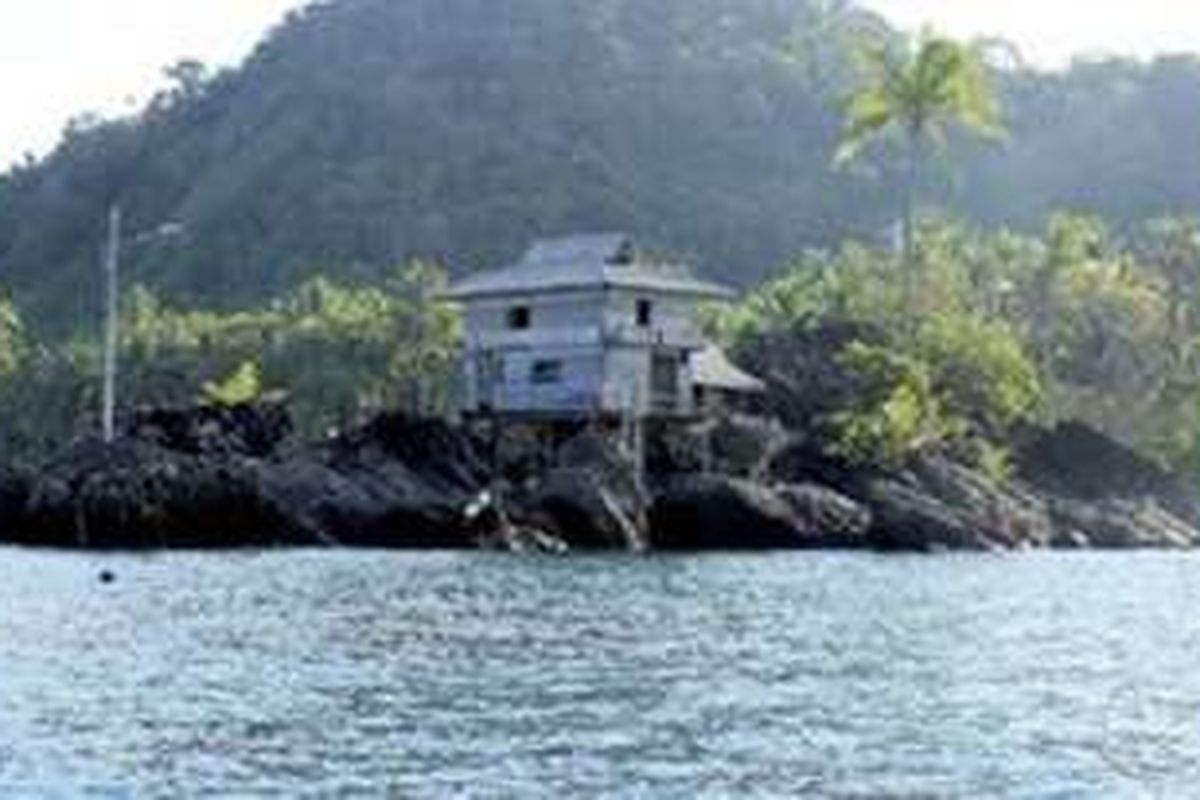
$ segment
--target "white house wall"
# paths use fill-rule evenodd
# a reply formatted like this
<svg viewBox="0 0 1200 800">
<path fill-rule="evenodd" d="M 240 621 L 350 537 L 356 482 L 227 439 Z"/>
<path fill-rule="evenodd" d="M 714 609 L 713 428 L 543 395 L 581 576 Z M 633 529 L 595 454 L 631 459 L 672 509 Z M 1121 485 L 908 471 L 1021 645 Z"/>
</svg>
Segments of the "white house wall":
<svg viewBox="0 0 1200 800">
<path fill-rule="evenodd" d="M 466 336 L 464 358 L 467 410 L 487 407 L 500 412 L 586 413 L 602 410 L 616 412 L 634 408 L 641 414 L 650 410 L 652 401 L 651 362 L 653 352 L 665 352 L 679 359 L 679 411 L 691 408 L 691 379 L 683 354 L 704 346 L 696 322 L 696 300 L 682 295 L 615 289 L 593 291 L 513 295 L 472 301 L 465 310 Z M 559 381 L 540 384 L 533 380 L 535 362 L 562 362 Z M 531 309 L 530 328 L 512 331 L 508 315 L 517 306 Z M 637 326 L 637 301 L 644 299 L 653 303 L 651 325 Z M 481 385 L 480 377 L 489 371 L 479 368 L 486 357 L 494 360 L 491 385 Z"/>
<path fill-rule="evenodd" d="M 694 299 L 671 294 L 655 294 L 625 290 L 610 290 L 605 306 L 604 321 L 606 338 L 626 344 L 665 346 L 697 349 L 705 344 L 697 322 L 697 309 Z M 637 323 L 637 305 L 640 300 L 648 300 L 653 304 L 650 325 L 641 327 Z"/>
<path fill-rule="evenodd" d="M 642 411 L 649 407 L 650 391 L 650 360 L 649 351 L 644 348 L 633 348 L 617 347 L 608 349 L 605 355 L 604 406 L 606 410 L 615 411 L 634 409 Z"/>
<path fill-rule="evenodd" d="M 598 348 L 546 348 L 535 350 L 512 350 L 504 354 L 502 394 L 499 404 L 501 408 L 511 411 L 576 412 L 592 413 L 601 407 L 604 373 L 604 352 Z M 535 365 L 539 361 L 561 363 L 561 372 L 556 383 L 537 384 L 532 378 Z"/>
<path fill-rule="evenodd" d="M 528 333 L 567 332 L 584 328 L 595 330 L 601 322 L 603 302 L 601 292 L 586 293 L 569 293 L 542 295 L 518 295 L 475 302 L 468 307 L 465 320 L 469 339 L 485 342 L 493 337 L 504 338 L 515 332 L 509 330 L 508 317 L 510 310 L 519 307 L 531 308 L 532 320 Z"/>
</svg>

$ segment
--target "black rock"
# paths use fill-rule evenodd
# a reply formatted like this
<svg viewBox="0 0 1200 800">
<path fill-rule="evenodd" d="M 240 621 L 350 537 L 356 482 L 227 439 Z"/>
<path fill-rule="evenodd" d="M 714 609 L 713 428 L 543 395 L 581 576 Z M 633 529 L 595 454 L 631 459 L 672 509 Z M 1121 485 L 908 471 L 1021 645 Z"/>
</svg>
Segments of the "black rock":
<svg viewBox="0 0 1200 800">
<path fill-rule="evenodd" d="M 135 412 L 126 424 L 126 437 L 149 443 L 167 450 L 194 455 L 225 456 L 239 455 L 256 458 L 265 458 L 275 453 L 294 430 L 289 412 L 282 404 L 268 403 L 255 405 L 215 406 L 206 405 L 183 408 L 161 408 L 145 409 Z"/>
<path fill-rule="evenodd" d="M 252 462 L 237 458 L 224 459 L 183 454 L 134 440 L 123 440 L 110 444 L 90 440 L 77 443 L 39 473 L 33 482 L 19 523 L 8 532 L 9 540 L 22 544 L 100 549 L 194 548 L 221 548 L 305 542 L 282 510 L 266 502 L 259 491 Z"/>
<path fill-rule="evenodd" d="M 475 534 L 464 525 L 463 509 L 484 486 L 479 465 L 465 437 L 441 423 L 392 415 L 383 417 L 327 447 L 318 447 L 280 459 L 246 456 L 267 447 L 269 436 L 251 448 L 244 436 L 192 429 L 196 420 L 211 419 L 204 410 L 194 415 L 147 415 L 138 435 L 109 444 L 89 440 L 75 443 L 26 484 L 5 480 L 2 536 L 10 542 L 43 546 L 103 549 L 216 548 L 298 545 L 442 548 L 475 546 Z"/>
<path fill-rule="evenodd" d="M 671 551 L 703 551 L 710 550 L 743 551 L 865 547 L 869 515 L 861 506 L 835 492 L 817 487 L 781 487 L 777 490 L 754 482 L 719 476 L 690 476 L 676 480 L 656 497 L 650 513 L 651 542 L 655 549 Z"/>
<path fill-rule="evenodd" d="M 872 515 L 867 507 L 829 488 L 811 484 L 775 487 L 777 494 L 792 509 L 794 522 L 802 533 L 804 546 L 808 547 L 832 549 L 862 549 L 870 546 L 869 534 L 872 527 Z"/>
<path fill-rule="evenodd" d="M 1200 494 L 1158 465 L 1108 436 L 1082 423 L 1068 422 L 1049 430 L 1026 431 L 1024 441 L 1014 454 L 1014 462 L 1019 476 L 1029 483 L 1053 495 L 1080 501 L 1099 501 L 1115 499 L 1152 500 L 1175 516 L 1193 525 L 1200 525 Z"/>
<path fill-rule="evenodd" d="M 610 440 L 597 434 L 585 433 L 572 438 L 557 452 L 554 465 L 539 481 L 525 508 L 530 520 L 541 524 L 572 549 L 642 551 L 647 547 L 646 514 L 651 499 L 635 478 L 635 467 Z"/>
</svg>

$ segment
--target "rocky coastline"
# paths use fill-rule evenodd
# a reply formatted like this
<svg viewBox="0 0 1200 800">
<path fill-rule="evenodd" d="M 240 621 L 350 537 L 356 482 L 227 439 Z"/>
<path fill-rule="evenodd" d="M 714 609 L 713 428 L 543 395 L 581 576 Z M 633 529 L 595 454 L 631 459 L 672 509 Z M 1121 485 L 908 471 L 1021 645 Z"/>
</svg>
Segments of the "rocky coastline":
<svg viewBox="0 0 1200 800">
<path fill-rule="evenodd" d="M 835 549 L 906 552 L 1159 548 L 1185 549 L 1200 546 L 1200 497 L 1166 472 L 1096 431 L 1078 424 L 1024 431 L 1014 453 L 1014 476 L 1002 485 L 944 457 L 926 456 L 896 470 L 857 468 L 836 459 L 776 424 L 741 416 L 648 429 L 645 474 L 639 478 L 612 433 L 590 428 L 551 445 L 483 438 L 477 430 L 399 414 L 385 414 L 342 436 L 317 444 L 295 444 L 284 407 L 247 407 L 150 410 L 135 415 L 117 442 L 78 441 L 36 471 L 0 471 L 0 543 L 69 549 L 130 550 L 289 547 L 492 550 L 560 553 L 576 551 L 673 552 Z"/>
</svg>

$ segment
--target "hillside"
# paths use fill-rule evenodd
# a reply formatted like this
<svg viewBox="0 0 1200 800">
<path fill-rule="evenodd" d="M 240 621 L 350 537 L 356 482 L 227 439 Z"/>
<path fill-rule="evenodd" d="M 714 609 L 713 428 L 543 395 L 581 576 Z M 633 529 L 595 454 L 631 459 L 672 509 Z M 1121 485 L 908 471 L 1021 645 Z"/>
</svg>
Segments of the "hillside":
<svg viewBox="0 0 1200 800">
<path fill-rule="evenodd" d="M 0 284 L 13 292 L 28 321 L 61 334 L 95 319 L 96 255 L 106 204 L 119 199 L 135 229 L 179 218 L 190 231 L 185 241 L 130 253 L 130 272 L 178 302 L 228 306 L 263 301 L 318 273 L 366 279 L 409 257 L 432 257 L 458 274 L 509 258 L 532 237 L 577 229 L 626 228 L 660 249 L 687 255 L 716 277 L 750 286 L 803 248 L 879 233 L 893 213 L 887 172 L 834 173 L 827 165 L 838 127 L 837 101 L 850 85 L 850 54 L 864 29 L 884 29 L 881 20 L 850 7 L 809 0 L 530 0 L 517 4 L 461 0 L 331 0 L 293 15 L 267 37 L 241 68 L 214 75 L 187 63 L 172 70 L 173 85 L 135 119 L 75 122 L 54 154 L 0 177 Z M 1002 149 L 971 149 L 940 179 L 944 200 L 983 221 L 1033 224 L 1057 206 L 1096 210 L 1121 225 L 1166 212 L 1200 209 L 1200 61 L 1179 57 L 1144 66 L 1118 61 L 1086 65 L 1056 76 L 1009 68 L 1000 77 L 1013 135 Z M 793 58 L 780 56 L 785 39 L 792 42 Z"/>
</svg>

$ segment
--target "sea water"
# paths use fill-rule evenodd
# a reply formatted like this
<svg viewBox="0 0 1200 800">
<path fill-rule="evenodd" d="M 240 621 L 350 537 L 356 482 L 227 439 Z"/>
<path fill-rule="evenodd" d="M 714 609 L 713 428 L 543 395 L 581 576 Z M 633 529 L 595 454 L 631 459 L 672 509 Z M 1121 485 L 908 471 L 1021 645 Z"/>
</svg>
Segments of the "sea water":
<svg viewBox="0 0 1200 800">
<path fill-rule="evenodd" d="M 1158 554 L 889 557 L 832 554 L 642 558 L 527 558 L 498 555 L 307 552 L 99 557 L 0 549 L 0 798 L 317 797 L 800 797 L 991 798 L 1194 797 L 1200 788 L 1200 557 Z"/>
</svg>

